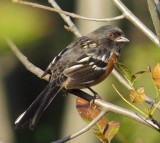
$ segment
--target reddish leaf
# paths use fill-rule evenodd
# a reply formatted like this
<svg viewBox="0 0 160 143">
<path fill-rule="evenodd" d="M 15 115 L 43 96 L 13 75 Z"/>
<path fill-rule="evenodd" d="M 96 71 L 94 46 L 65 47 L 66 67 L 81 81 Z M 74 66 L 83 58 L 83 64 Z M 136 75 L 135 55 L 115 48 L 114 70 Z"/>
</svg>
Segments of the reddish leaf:
<svg viewBox="0 0 160 143">
<path fill-rule="evenodd" d="M 97 126 L 98 128 L 96 130 L 96 135 L 102 142 L 106 143 L 107 140 L 108 142 L 109 143 L 114 136 L 118 132 L 119 128 L 119 122 L 115 121 L 112 121 L 107 124 L 107 121 L 105 117 L 103 117 L 97 122 Z M 78 97 L 76 100 L 76 107 L 79 114 L 84 121 L 88 123 L 89 122 L 93 120 L 101 111 L 97 106 L 93 104 L 91 105 L 88 101 L 84 100 L 83 99 Z"/>
</svg>

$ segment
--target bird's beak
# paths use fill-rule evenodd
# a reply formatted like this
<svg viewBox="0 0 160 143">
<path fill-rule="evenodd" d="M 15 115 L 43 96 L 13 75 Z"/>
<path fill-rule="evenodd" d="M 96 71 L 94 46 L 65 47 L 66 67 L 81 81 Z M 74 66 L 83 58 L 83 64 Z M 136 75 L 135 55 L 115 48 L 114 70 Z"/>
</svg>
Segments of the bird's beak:
<svg viewBox="0 0 160 143">
<path fill-rule="evenodd" d="M 121 36 L 116 39 L 114 40 L 117 42 L 129 42 L 129 41 L 126 37 L 122 36 Z"/>
</svg>

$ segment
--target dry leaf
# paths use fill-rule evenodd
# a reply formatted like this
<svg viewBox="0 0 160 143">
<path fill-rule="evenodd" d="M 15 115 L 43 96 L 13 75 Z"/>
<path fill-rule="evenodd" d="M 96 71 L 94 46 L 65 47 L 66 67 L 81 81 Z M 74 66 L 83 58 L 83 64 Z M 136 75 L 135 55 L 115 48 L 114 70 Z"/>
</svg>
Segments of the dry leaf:
<svg viewBox="0 0 160 143">
<path fill-rule="evenodd" d="M 142 87 L 138 88 L 140 89 L 134 90 L 130 90 L 130 99 L 132 103 L 143 103 L 145 99 L 144 88 Z"/>
<path fill-rule="evenodd" d="M 105 116 L 101 118 L 97 123 L 98 128 L 94 131 L 96 131 L 95 133 L 98 138 L 104 143 L 106 143 L 107 140 L 108 142 L 109 143 L 114 136 L 116 133 L 117 135 L 118 129 L 119 131 L 119 126 L 120 126 L 118 121 L 114 121 L 110 122 L 107 124 L 107 120 L 106 120 Z M 84 121 L 88 123 L 89 122 L 93 120 L 101 111 L 96 105 L 92 104 L 92 105 L 87 101 L 79 97 L 76 100 L 76 107 L 79 114 Z"/>
<path fill-rule="evenodd" d="M 153 69 L 151 72 L 152 78 L 153 80 L 155 85 L 156 85 L 159 90 L 160 90 L 160 64 L 158 63 Z"/>
<path fill-rule="evenodd" d="M 103 130 L 103 134 L 102 132 L 98 133 L 98 131 L 96 134 L 98 137 L 102 142 L 103 143 L 107 143 L 105 142 L 110 143 L 112 139 L 115 135 L 116 135 L 119 130 L 120 124 L 118 121 L 112 121 L 108 123 Z"/>
<path fill-rule="evenodd" d="M 95 104 L 92 104 L 92 105 L 87 101 L 79 97 L 76 99 L 76 107 L 78 112 L 82 119 L 88 122 L 93 120 L 101 111 Z M 105 117 L 102 117 L 100 121 L 99 119 L 99 122 L 98 122 L 100 126 L 104 126 L 102 125 L 107 123 L 107 122 Z"/>
</svg>

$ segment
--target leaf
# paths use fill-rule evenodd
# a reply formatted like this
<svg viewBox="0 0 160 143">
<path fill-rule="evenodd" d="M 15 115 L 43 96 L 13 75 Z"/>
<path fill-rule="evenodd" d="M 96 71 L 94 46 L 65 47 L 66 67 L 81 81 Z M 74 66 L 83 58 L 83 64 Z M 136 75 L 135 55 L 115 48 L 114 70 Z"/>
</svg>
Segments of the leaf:
<svg viewBox="0 0 160 143">
<path fill-rule="evenodd" d="M 134 90 L 130 90 L 130 99 L 132 103 L 143 103 L 145 99 L 144 88 L 142 87 L 138 88 L 140 89 Z"/>
<path fill-rule="evenodd" d="M 153 69 L 151 72 L 151 75 L 154 83 L 159 90 L 160 90 L 160 64 L 158 63 Z"/>
<path fill-rule="evenodd" d="M 122 73 L 126 79 L 130 84 L 131 85 L 133 85 L 136 79 L 137 78 L 133 75 L 132 75 L 130 70 L 124 65 L 120 63 L 116 62 L 115 64 L 116 66 Z"/>
<path fill-rule="evenodd" d="M 95 133 L 98 138 L 103 142 L 106 143 L 107 140 L 108 142 L 109 143 L 114 136 L 118 132 L 119 128 L 119 123 L 118 121 L 114 121 L 110 122 L 107 124 L 107 121 L 104 115 L 97 123 L 96 133 Z M 88 123 L 93 120 L 94 120 L 95 117 L 101 112 L 100 107 L 99 109 L 96 105 L 92 104 L 91 104 L 87 101 L 79 97 L 76 100 L 76 108 L 79 114 L 84 121 Z"/>
<path fill-rule="evenodd" d="M 103 143 L 107 143 L 105 142 L 110 143 L 112 139 L 115 135 L 116 135 L 119 130 L 120 124 L 118 121 L 112 121 L 110 122 L 109 122 L 103 130 L 103 134 L 102 132 L 97 132 L 95 133 L 97 136 L 102 142 Z"/>
<path fill-rule="evenodd" d="M 89 122 L 93 120 L 101 111 L 95 104 L 89 104 L 91 103 L 79 97 L 77 97 L 76 100 L 76 108 L 78 112 L 81 117 L 85 122 Z M 103 126 L 104 123 L 108 123 L 107 122 L 105 118 L 104 116 L 99 122 L 99 125 L 102 126 Z"/>
<path fill-rule="evenodd" d="M 145 73 L 147 71 L 140 71 L 134 74 L 132 74 L 130 70 L 124 65 L 122 63 L 116 62 L 115 64 L 117 68 L 121 71 L 124 76 L 129 83 L 129 84 L 133 86 L 133 85 L 135 82 L 137 78 L 137 75 Z"/>
</svg>

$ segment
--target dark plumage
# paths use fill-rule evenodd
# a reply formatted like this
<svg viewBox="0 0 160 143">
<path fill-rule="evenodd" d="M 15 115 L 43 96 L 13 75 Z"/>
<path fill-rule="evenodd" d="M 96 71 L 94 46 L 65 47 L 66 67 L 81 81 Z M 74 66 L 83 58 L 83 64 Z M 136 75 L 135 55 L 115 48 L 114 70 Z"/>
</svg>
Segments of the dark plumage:
<svg viewBox="0 0 160 143">
<path fill-rule="evenodd" d="M 112 25 L 107 25 L 99 28 L 85 36 L 79 38 L 72 42 L 69 46 L 59 53 L 59 55 L 55 57 L 48 67 L 43 75 L 50 74 L 51 76 L 49 84 L 46 87 L 29 107 L 26 111 L 19 116 L 15 122 L 15 126 L 18 128 L 27 125 L 31 128 L 34 128 L 43 112 L 62 88 L 66 90 L 71 89 L 77 89 L 89 87 L 97 84 L 105 79 L 112 70 L 115 62 L 118 58 L 123 44 L 124 43 L 129 41 L 125 36 L 122 30 Z"/>
</svg>

